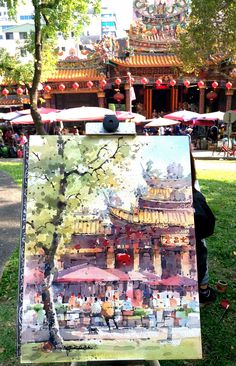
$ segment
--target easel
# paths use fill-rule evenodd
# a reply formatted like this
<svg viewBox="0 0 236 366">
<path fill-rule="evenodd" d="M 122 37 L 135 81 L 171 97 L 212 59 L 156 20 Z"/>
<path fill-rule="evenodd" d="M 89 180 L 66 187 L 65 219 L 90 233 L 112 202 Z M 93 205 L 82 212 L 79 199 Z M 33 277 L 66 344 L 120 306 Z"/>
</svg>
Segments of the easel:
<svg viewBox="0 0 236 366">
<path fill-rule="evenodd" d="M 99 135 L 131 135 L 135 136 L 136 132 L 135 123 L 119 123 L 118 119 L 112 115 L 107 115 L 104 119 L 103 124 L 97 123 L 87 123 L 85 127 L 85 134 L 94 136 Z M 155 361 L 129 360 L 125 361 L 125 360 L 115 360 L 110 362 L 108 361 L 81 362 L 72 362 L 69 366 L 144 366 L 144 362 L 150 366 L 161 366 L 159 361 Z M 124 362 L 128 362 L 125 365 Z"/>
</svg>

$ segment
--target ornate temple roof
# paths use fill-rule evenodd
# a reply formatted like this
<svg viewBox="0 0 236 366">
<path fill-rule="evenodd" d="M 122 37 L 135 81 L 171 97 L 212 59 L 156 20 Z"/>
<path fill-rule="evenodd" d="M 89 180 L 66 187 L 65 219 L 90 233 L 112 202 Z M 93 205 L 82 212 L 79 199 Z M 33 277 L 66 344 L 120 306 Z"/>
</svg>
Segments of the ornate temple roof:
<svg viewBox="0 0 236 366">
<path fill-rule="evenodd" d="M 192 209 L 187 209 L 179 211 L 178 210 L 160 211 L 156 211 L 148 209 L 140 209 L 134 213 L 122 209 L 114 208 L 110 208 L 110 215 L 119 220 L 124 221 L 127 223 L 136 224 L 141 224 L 152 225 L 160 227 L 174 226 L 191 227 L 194 225 L 193 213 Z"/>
<path fill-rule="evenodd" d="M 111 58 L 110 61 L 116 64 L 121 66 L 132 67 L 168 67 L 181 66 L 181 62 L 180 61 L 175 55 L 147 55 L 137 54 L 124 59 L 118 58 Z"/>
<path fill-rule="evenodd" d="M 104 75 L 103 75 L 94 68 L 91 68 L 87 69 L 56 69 L 52 76 L 48 78 L 49 83 L 50 82 L 71 81 L 84 81 L 91 80 L 95 81 L 96 80 L 100 80 L 104 79 Z"/>
</svg>

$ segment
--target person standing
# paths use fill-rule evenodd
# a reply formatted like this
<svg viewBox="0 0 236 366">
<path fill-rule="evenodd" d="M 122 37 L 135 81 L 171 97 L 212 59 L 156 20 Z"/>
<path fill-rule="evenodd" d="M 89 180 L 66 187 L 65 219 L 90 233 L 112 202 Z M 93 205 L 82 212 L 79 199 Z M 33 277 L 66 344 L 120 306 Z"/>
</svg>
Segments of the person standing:
<svg viewBox="0 0 236 366">
<path fill-rule="evenodd" d="M 215 223 L 215 217 L 213 213 L 208 205 L 204 196 L 201 192 L 196 189 L 196 173 L 194 159 L 191 153 L 190 155 L 192 179 L 193 201 L 194 214 L 195 232 L 196 245 L 197 263 L 198 275 L 199 297 L 199 301 L 202 305 L 209 304 L 215 301 L 216 297 L 215 291 L 209 286 L 208 259 L 208 253 L 205 238 L 209 237 L 214 233 Z"/>
<path fill-rule="evenodd" d="M 101 312 L 103 316 L 110 332 L 111 328 L 110 323 L 110 320 L 114 320 L 113 321 L 115 325 L 116 329 L 118 329 L 118 327 L 117 323 L 115 319 L 115 314 L 113 305 L 111 301 L 109 301 L 108 297 L 106 297 L 104 302 L 102 303 Z"/>
</svg>

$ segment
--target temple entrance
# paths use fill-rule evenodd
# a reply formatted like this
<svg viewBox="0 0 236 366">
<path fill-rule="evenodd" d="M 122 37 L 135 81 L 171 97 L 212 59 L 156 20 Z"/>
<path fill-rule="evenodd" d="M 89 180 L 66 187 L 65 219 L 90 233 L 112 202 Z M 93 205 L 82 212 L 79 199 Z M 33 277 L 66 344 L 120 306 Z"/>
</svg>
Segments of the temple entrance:
<svg viewBox="0 0 236 366">
<path fill-rule="evenodd" d="M 162 113 L 160 112 L 168 113 L 171 109 L 170 102 L 170 98 L 171 92 L 169 88 L 167 89 L 161 89 L 153 90 L 152 93 L 152 111 L 155 109 L 157 113 Z"/>
<path fill-rule="evenodd" d="M 55 94 L 55 107 L 58 109 L 72 108 L 86 106 L 98 106 L 98 101 L 97 94 L 95 93 L 76 93 L 72 94 Z"/>
</svg>

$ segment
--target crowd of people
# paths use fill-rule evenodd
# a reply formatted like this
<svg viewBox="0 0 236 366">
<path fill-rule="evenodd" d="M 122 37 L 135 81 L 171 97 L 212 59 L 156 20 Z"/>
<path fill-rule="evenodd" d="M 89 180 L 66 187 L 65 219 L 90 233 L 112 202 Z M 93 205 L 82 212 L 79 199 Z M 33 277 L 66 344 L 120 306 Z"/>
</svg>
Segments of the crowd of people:
<svg viewBox="0 0 236 366">
<path fill-rule="evenodd" d="M 28 141 L 28 136 L 22 131 L 13 131 L 13 129 L 9 128 L 8 128 L 3 131 L 0 128 L 0 157 L 7 158 L 22 158 L 24 153 L 24 147 L 25 145 Z"/>
</svg>

